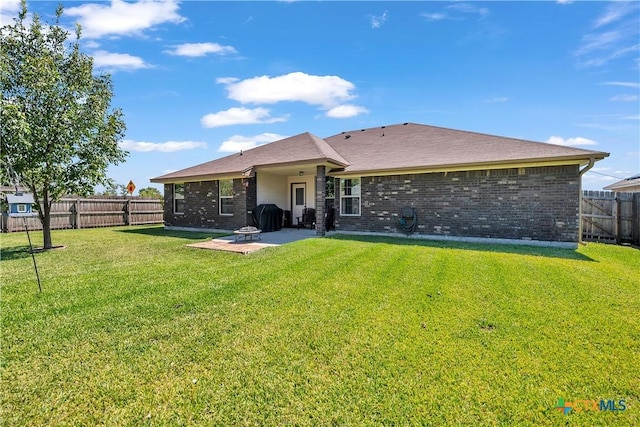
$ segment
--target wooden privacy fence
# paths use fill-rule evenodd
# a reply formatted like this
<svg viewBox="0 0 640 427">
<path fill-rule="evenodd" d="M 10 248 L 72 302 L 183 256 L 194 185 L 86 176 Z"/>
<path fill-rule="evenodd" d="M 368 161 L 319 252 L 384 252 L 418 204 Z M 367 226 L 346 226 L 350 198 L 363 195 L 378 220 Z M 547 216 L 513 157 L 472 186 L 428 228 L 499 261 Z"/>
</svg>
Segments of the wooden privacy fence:
<svg viewBox="0 0 640 427">
<path fill-rule="evenodd" d="M 605 191 L 584 191 L 582 198 L 582 241 L 599 241 L 605 243 L 629 243 L 640 246 L 640 193 L 620 193 Z"/>
<path fill-rule="evenodd" d="M 51 217 L 51 229 L 89 228 L 115 226 L 153 224 L 163 223 L 163 201 L 158 199 L 149 199 L 122 197 L 106 198 L 64 198 L 52 204 Z M 24 223 L 22 218 L 8 217 L 8 214 L 2 214 L 2 232 L 24 231 Z M 41 230 L 42 226 L 38 217 L 28 217 L 27 222 L 28 230 Z"/>
</svg>

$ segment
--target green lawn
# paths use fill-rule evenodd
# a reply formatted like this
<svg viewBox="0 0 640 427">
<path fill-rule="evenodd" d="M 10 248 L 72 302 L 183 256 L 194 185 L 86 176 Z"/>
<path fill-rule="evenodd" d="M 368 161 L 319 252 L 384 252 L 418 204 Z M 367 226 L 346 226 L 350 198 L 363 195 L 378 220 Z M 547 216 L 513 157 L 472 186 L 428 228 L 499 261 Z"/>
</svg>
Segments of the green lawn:
<svg viewBox="0 0 640 427">
<path fill-rule="evenodd" d="M 434 243 L 376 238 L 338 238 L 310 239 L 245 255 L 188 248 L 184 244 L 209 238 L 211 234 L 166 232 L 156 227 L 56 231 L 53 240 L 67 248 L 36 254 L 44 291 L 39 294 L 24 232 L 1 235 L 1 425 L 332 425 L 640 425 L 640 250 L 592 243 L 575 251 L 522 247 Z M 573 411 L 566 415 L 556 409 L 559 397 L 570 403 L 579 400 L 625 400 L 626 411 Z M 32 232 L 34 242 L 41 244 L 41 235 Z"/>
</svg>

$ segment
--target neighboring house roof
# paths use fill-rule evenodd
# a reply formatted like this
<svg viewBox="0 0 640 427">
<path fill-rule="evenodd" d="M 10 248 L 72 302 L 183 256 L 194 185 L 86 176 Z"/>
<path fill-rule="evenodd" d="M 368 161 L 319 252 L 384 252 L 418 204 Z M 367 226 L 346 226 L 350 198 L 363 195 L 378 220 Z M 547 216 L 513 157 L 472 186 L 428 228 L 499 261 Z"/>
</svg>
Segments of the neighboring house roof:
<svg viewBox="0 0 640 427">
<path fill-rule="evenodd" d="M 152 182 L 179 182 L 179 180 L 212 179 L 219 177 L 232 177 L 244 174 L 251 170 L 266 166 L 272 167 L 307 164 L 326 164 L 332 167 L 344 167 L 349 164 L 346 160 L 321 138 L 307 132 L 302 134 L 280 140 L 198 165 L 151 179 Z"/>
<path fill-rule="evenodd" d="M 607 157 L 609 153 L 579 149 L 563 146 L 438 127 L 409 123 L 344 132 L 325 139 L 329 144 L 349 161 L 349 166 L 344 170 L 346 174 L 389 171 L 467 169 L 471 167 L 480 168 L 503 165 L 520 165 L 561 163 L 587 163 L 590 158 L 597 160 Z"/>
<path fill-rule="evenodd" d="M 640 174 L 638 174 L 617 182 L 604 187 L 604 190 L 616 191 L 621 192 L 640 192 Z"/>
<path fill-rule="evenodd" d="M 494 167 L 513 167 L 558 164 L 586 164 L 591 160 L 598 160 L 608 157 L 608 153 L 574 148 L 563 146 L 410 123 L 343 132 L 323 140 L 309 133 L 305 133 L 271 143 L 152 179 L 151 182 L 178 182 L 192 180 L 214 179 L 224 176 L 239 176 L 254 168 L 309 164 L 324 164 L 336 174 L 359 174 L 366 175 L 399 172 L 476 169 Z"/>
</svg>

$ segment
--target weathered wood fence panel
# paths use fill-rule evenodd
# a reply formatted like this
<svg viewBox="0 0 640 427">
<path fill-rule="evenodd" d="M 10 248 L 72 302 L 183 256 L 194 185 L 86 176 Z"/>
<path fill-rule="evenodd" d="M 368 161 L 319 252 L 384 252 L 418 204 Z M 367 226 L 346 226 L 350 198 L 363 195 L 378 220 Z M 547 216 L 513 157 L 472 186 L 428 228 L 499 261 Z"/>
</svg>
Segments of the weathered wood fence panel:
<svg viewBox="0 0 640 427">
<path fill-rule="evenodd" d="M 91 228 L 128 225 L 159 224 L 163 223 L 163 200 L 122 197 L 114 198 L 65 198 L 52 204 L 51 219 L 51 229 Z M 3 213 L 1 227 L 3 232 L 24 231 L 24 223 L 22 218 L 12 218 Z M 37 217 L 29 217 L 27 221 L 27 227 L 31 230 L 42 230 L 42 225 Z"/>
<path fill-rule="evenodd" d="M 640 193 L 620 193 L 605 191 L 584 191 L 582 198 L 582 241 L 597 241 L 605 243 L 631 243 L 635 245 L 640 245 Z"/>
</svg>

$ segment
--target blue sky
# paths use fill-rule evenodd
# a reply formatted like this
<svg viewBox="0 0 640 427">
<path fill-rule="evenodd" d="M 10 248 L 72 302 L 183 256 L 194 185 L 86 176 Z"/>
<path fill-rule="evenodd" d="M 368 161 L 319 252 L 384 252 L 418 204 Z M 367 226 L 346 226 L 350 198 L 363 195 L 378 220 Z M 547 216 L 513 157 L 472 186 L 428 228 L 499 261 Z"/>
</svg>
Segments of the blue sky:
<svg viewBox="0 0 640 427">
<path fill-rule="evenodd" d="M 153 186 L 148 179 L 260 144 L 308 131 L 322 138 L 347 130 L 410 122 L 567 145 L 612 153 L 583 178 L 584 189 L 595 189 L 640 172 L 640 2 L 563 1 L 509 2 L 505 1 L 405 2 L 288 2 L 142 1 L 64 2 L 63 23 L 71 28 L 75 21 L 83 27 L 82 47 L 95 58 L 95 68 L 111 74 L 115 90 L 113 106 L 123 109 L 128 130 L 122 146 L 131 153 L 126 163 L 109 169 L 109 176 L 122 185 L 132 179 L 138 188 Z M 28 2 L 28 9 L 50 22 L 58 2 Z M 2 24 L 16 15 L 18 1 L 2 0 Z"/>
</svg>

